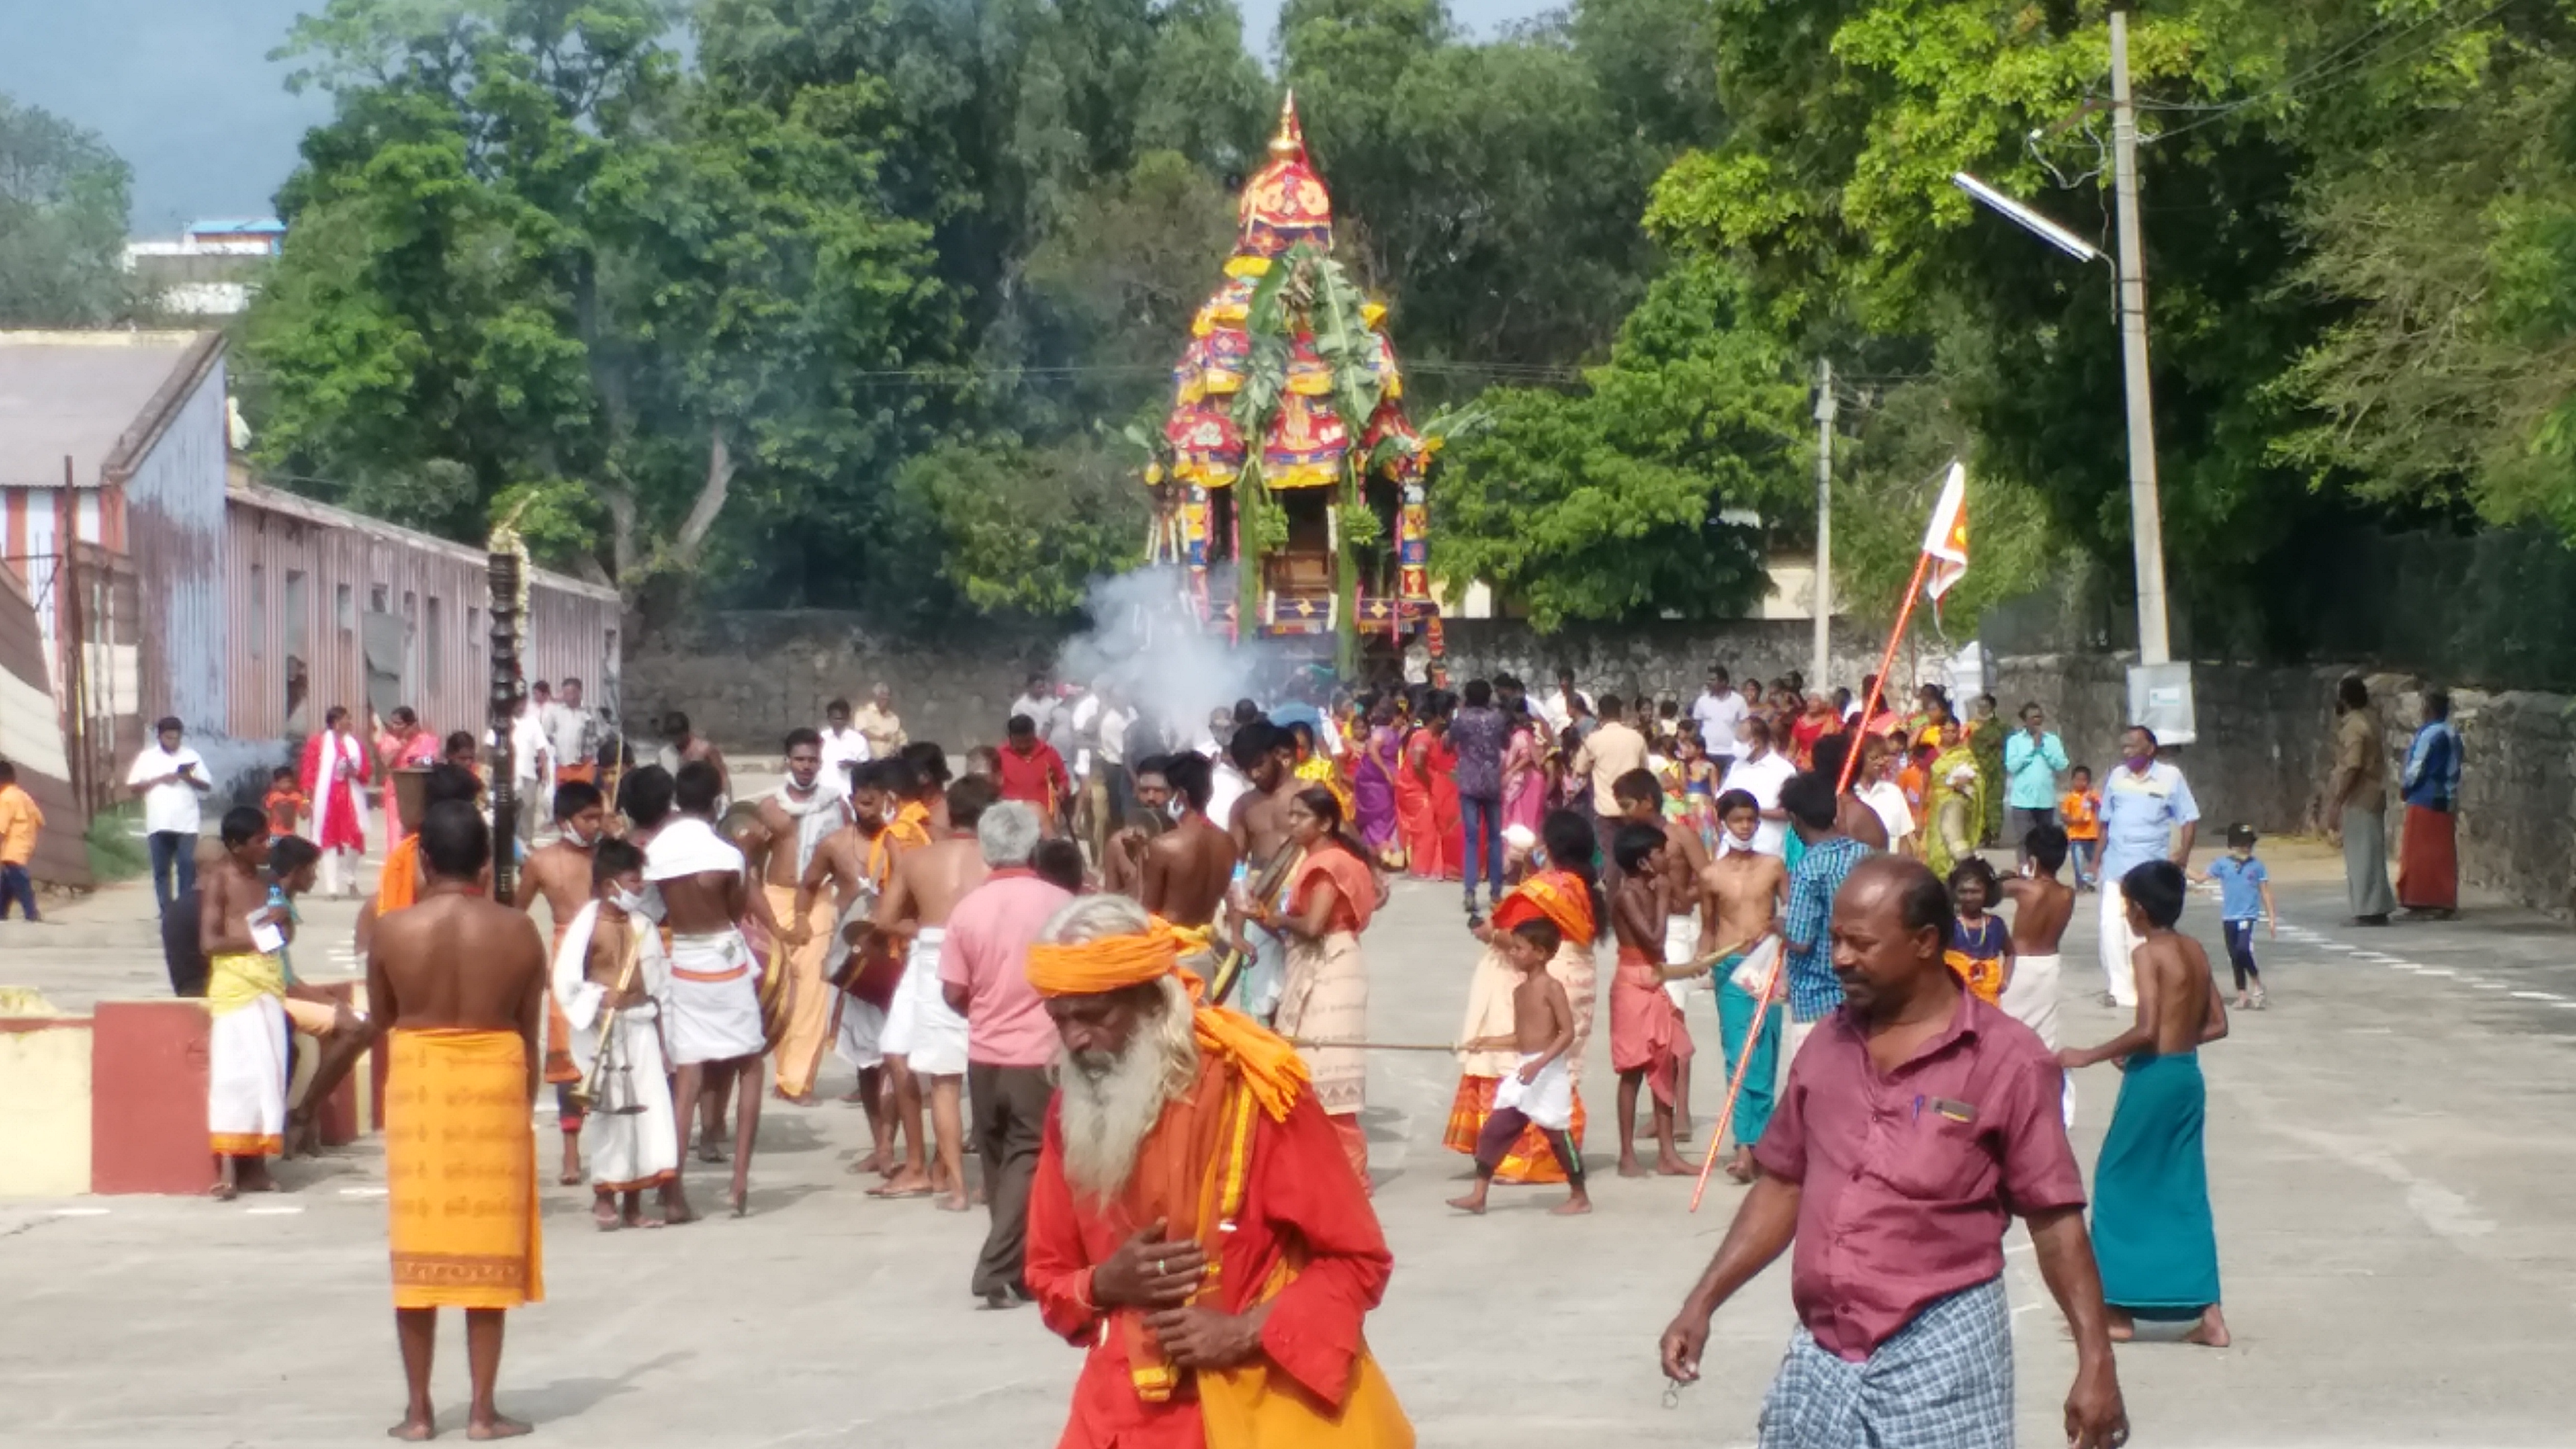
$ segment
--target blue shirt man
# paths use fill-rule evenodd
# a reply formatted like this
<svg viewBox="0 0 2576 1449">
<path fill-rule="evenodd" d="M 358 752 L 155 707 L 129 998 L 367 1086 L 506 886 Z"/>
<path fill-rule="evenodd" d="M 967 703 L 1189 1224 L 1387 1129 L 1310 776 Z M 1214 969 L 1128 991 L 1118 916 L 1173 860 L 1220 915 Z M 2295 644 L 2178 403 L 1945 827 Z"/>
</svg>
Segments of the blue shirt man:
<svg viewBox="0 0 2576 1449">
<path fill-rule="evenodd" d="M 1871 853 L 1867 846 L 1836 830 L 1838 804 L 1831 780 L 1811 773 L 1794 776 L 1781 789 L 1780 802 L 1806 851 L 1791 869 L 1783 927 L 1787 989 L 1793 1026 L 1804 1027 L 1819 1021 L 1843 1003 L 1843 991 L 1833 972 L 1829 931 L 1835 896 L 1852 870 Z"/>
<path fill-rule="evenodd" d="M 2130 930 L 2120 880 L 2133 867 L 2157 859 L 2187 860 L 2200 812 L 2180 769 L 2156 758 L 2157 742 L 2151 730 L 2134 725 L 2123 736 L 2123 762 L 2111 770 L 2103 782 L 2101 816 L 2102 839 L 2099 947 L 2109 993 L 2115 1006 L 2130 1007 L 2137 1003 L 2131 955 L 2140 942 Z"/>
<path fill-rule="evenodd" d="M 2024 727 L 2004 739 L 2004 770 L 2007 782 L 2006 805 L 2010 809 L 2049 812 L 2055 809 L 2058 777 L 2071 766 L 2059 734 L 2044 729 L 2044 717 L 2037 704 L 2026 706 L 2021 717 Z"/>
</svg>

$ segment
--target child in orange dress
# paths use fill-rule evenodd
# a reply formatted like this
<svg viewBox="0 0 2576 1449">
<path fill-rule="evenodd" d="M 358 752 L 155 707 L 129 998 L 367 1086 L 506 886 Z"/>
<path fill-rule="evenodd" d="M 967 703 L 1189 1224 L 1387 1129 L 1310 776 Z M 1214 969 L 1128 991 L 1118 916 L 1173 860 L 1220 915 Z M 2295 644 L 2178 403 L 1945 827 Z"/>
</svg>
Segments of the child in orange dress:
<svg viewBox="0 0 2576 1449">
<path fill-rule="evenodd" d="M 2098 865 L 2101 843 L 2101 798 L 2094 788 L 2089 768 L 2078 764 L 2070 773 L 2070 789 L 2059 801 L 2059 812 L 2069 843 L 2077 890 L 2098 888 Z"/>
<path fill-rule="evenodd" d="M 273 771 L 271 786 L 263 798 L 262 804 L 272 839 L 296 835 L 310 805 L 308 797 L 301 791 L 296 771 L 290 767 L 280 767 Z"/>
</svg>

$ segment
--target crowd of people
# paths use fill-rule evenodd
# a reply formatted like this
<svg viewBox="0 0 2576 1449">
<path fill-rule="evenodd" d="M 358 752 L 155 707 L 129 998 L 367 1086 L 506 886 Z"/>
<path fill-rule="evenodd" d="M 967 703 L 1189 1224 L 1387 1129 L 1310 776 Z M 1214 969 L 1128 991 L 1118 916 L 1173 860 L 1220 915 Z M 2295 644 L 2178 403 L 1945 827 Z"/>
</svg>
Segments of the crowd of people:
<svg viewBox="0 0 2576 1449">
<path fill-rule="evenodd" d="M 398 1317 L 414 1400 L 397 1436 L 425 1438 L 431 1315 L 467 1310 L 477 1429 L 513 1429 L 491 1402 L 501 1311 L 541 1294 L 531 1168 L 436 1144 L 523 1133 L 478 1121 L 502 1079 L 555 1085 L 563 1185 L 587 1185 L 601 1231 L 692 1222 L 683 1162 L 730 1162 L 726 1209 L 747 1214 L 764 1101 L 813 1106 L 827 1054 L 851 1069 L 870 1142 L 850 1168 L 875 1196 L 988 1214 L 966 1287 L 987 1308 L 1028 1304 L 1088 1352 L 1065 1442 L 1097 1443 L 1270 1421 L 1405 1443 L 1401 1409 L 1358 1333 L 1392 1266 L 1369 1199 L 1369 931 L 1402 878 L 1463 882 L 1471 974 L 1444 1143 L 1474 1166 L 1461 1212 L 1486 1212 L 1494 1183 L 1564 1183 L 1557 1213 L 1586 1212 L 1584 1057 L 1606 1004 L 1621 1176 L 1691 1173 L 1693 1004 L 1714 997 L 1720 1108 L 1711 1152 L 1750 1194 L 1662 1347 L 1676 1381 L 1694 1378 L 1709 1313 L 1794 1240 L 1800 1332 L 1764 1412 L 1783 1445 L 1915 1442 L 1925 1404 L 2008 1439 L 2011 1347 L 1999 1284 L 2002 1229 L 2022 1217 L 2079 1347 L 2069 1439 L 2116 1446 L 2127 1432 L 2107 1346 L 2143 1319 L 2185 1318 L 2193 1342 L 2226 1344 L 2201 1142 L 2199 1046 L 2226 1034 L 2227 1008 L 2181 918 L 2198 809 L 2180 772 L 2137 727 L 2097 792 L 2033 704 L 2005 727 L 1987 696 L 1964 723 L 1931 685 L 1906 706 L 1730 680 L 1721 668 L 1689 711 L 1498 678 L 1224 709 L 1191 732 L 1103 689 L 1029 684 L 996 745 L 961 756 L 908 736 L 886 690 L 783 739 L 783 781 L 741 800 L 720 750 L 673 714 L 650 764 L 573 729 L 577 685 L 525 716 L 552 837 L 529 828 L 512 900 L 488 900 L 495 823 L 473 768 L 419 751 L 406 711 L 374 752 L 355 748 L 341 710 L 264 808 L 227 812 L 213 878 L 177 877 L 165 923 L 174 987 L 211 1009 L 209 1116 L 219 1195 L 267 1187 L 266 1158 L 311 1135 L 311 1113 L 370 1044 L 395 1065 L 385 1115 Z M 369 974 L 364 1015 L 293 973 L 297 897 L 341 882 L 376 762 L 426 773 L 358 927 Z M 2059 943 L 2084 889 L 2100 889 L 2105 990 L 2135 1021 L 2092 1049 L 2061 1042 Z M 2250 830 L 2212 867 L 2241 1007 L 2263 1004 L 2252 929 L 2274 906 Z M 2125 1068 L 2086 1223 L 2066 1071 L 2107 1061 Z M 134 778 L 174 834 L 208 787 L 172 720 Z M 2434 736 L 2404 774 L 2456 790 L 2457 744 Z"/>
</svg>

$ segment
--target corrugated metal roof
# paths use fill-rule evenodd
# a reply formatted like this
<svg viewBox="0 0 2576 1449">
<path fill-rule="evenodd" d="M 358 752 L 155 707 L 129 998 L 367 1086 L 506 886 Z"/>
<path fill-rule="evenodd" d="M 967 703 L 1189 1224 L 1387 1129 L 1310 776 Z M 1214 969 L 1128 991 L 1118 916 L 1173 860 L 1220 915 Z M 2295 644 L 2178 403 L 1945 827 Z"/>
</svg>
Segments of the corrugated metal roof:
<svg viewBox="0 0 2576 1449">
<path fill-rule="evenodd" d="M 129 470 L 224 348 L 220 332 L 0 331 L 0 486 L 47 487 L 62 485 L 64 457 L 74 459 L 77 486 L 94 487 Z"/>
<path fill-rule="evenodd" d="M 227 496 L 236 501 L 326 527 L 347 530 L 420 551 L 443 555 L 479 568 L 486 566 L 489 555 L 485 550 L 413 530 L 365 515 L 334 507 L 297 494 L 259 484 L 233 482 Z M 614 604 L 622 599 L 617 589 L 540 568 L 532 571 L 531 578 L 551 589 Z"/>
</svg>

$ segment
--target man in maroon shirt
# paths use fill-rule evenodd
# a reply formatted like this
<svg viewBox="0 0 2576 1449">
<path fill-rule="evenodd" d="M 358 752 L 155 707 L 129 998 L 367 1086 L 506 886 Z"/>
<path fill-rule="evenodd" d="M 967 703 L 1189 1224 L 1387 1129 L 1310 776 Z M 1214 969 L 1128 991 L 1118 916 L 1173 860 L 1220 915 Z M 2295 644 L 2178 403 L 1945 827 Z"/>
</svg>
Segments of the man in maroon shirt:
<svg viewBox="0 0 2576 1449">
<path fill-rule="evenodd" d="M 1060 752 L 1040 739 L 1035 718 L 1021 713 L 1008 720 L 1006 745 L 998 752 L 1000 798 L 1028 803 L 1038 810 L 1047 834 L 1054 834 L 1063 815 L 1059 807 L 1071 791 L 1070 777 Z"/>
<path fill-rule="evenodd" d="M 1820 1024 L 1792 1067 L 1779 1106 L 1755 1153 L 1761 1174 L 1660 1345 L 1664 1370 L 1676 1382 L 1694 1382 L 1714 1310 L 1795 1242 L 1791 1291 L 1802 1324 L 1762 1409 L 1761 1438 L 1767 1449 L 1833 1449 L 1866 1442 L 1894 1449 L 1971 1449 L 2013 1443 L 2012 1340 L 2003 1284 L 2002 1238 L 2012 1215 L 2026 1220 L 2043 1278 L 2069 1323 L 2079 1362 L 2064 1421 L 2072 1449 L 2115 1449 L 2128 1438 L 2098 1274 L 2083 1221 L 2083 1185 L 2059 1115 L 2060 1068 L 2030 1030 L 1968 994 L 1942 960 L 1953 919 L 1942 885 L 1920 861 L 1880 855 L 1855 867 L 1836 898 L 1831 928 L 1833 963 L 1846 1003 Z"/>
</svg>

